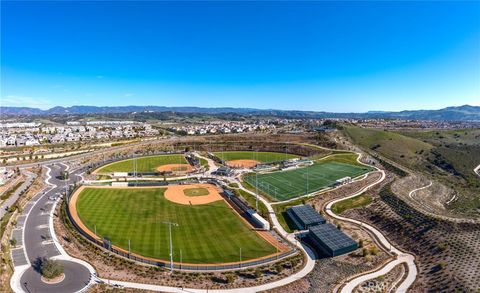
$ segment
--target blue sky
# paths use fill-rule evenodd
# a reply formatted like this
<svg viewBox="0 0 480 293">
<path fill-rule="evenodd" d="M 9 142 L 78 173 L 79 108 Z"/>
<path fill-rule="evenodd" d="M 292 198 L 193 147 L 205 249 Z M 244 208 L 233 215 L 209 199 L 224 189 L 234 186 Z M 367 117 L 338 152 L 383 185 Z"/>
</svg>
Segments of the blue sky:
<svg viewBox="0 0 480 293">
<path fill-rule="evenodd" d="M 43 108 L 77 105 L 144 105 L 271 108 L 344 112 L 376 110 L 433 109 L 462 104 L 480 105 L 480 1 L 464 2 L 242 2 L 96 2 L 92 1 L 12 2 L 1 1 L 1 80 L 0 101 L 2 106 L 27 106 Z"/>
</svg>

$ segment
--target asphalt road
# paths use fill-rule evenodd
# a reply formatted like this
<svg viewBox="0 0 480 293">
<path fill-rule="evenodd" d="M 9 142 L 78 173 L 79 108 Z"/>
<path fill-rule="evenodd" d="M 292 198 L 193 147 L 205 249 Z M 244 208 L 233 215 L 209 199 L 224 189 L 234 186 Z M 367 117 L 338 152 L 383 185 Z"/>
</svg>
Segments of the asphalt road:
<svg viewBox="0 0 480 293">
<path fill-rule="evenodd" d="M 26 270 L 21 278 L 22 289 L 26 292 L 45 293 L 56 293 L 75 292 L 80 290 L 88 284 L 91 276 L 89 270 L 84 266 L 74 262 L 62 260 L 60 261 L 64 266 L 65 279 L 61 282 L 56 284 L 48 284 L 42 281 L 40 273 L 33 266 L 39 258 L 50 258 L 61 255 L 57 249 L 52 239 L 49 226 L 50 214 L 54 202 L 49 198 L 52 196 L 57 196 L 65 190 L 65 182 L 57 178 L 67 167 L 62 164 L 57 164 L 51 168 L 51 177 L 49 182 L 57 186 L 39 197 L 31 209 L 26 219 L 24 226 L 24 237 L 23 242 L 26 254 L 29 261 L 32 266 Z M 70 173 L 70 178 L 66 183 L 72 183 L 81 179 L 78 175 L 80 170 Z"/>
</svg>

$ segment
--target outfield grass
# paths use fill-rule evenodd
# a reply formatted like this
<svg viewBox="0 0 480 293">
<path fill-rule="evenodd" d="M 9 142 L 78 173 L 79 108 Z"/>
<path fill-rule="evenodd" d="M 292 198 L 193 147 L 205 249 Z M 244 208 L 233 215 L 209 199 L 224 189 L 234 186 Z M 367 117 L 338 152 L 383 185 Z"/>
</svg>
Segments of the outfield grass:
<svg viewBox="0 0 480 293">
<path fill-rule="evenodd" d="M 173 155 L 163 155 L 143 157 L 136 158 L 137 164 L 137 172 L 156 172 L 156 168 L 163 165 L 170 164 L 188 164 L 188 163 L 182 154 L 175 154 Z M 117 162 L 105 166 L 97 170 L 97 173 L 127 172 L 133 172 L 134 164 L 133 158 Z"/>
<path fill-rule="evenodd" d="M 273 152 L 260 152 L 238 151 L 229 151 L 225 152 L 215 152 L 214 155 L 221 159 L 225 161 L 238 160 L 255 160 L 259 162 L 264 163 L 283 161 L 283 160 L 297 158 L 298 156 L 290 154 L 281 153 Z"/>
<path fill-rule="evenodd" d="M 338 179 L 348 176 L 354 178 L 372 170 L 372 168 L 366 166 L 349 164 L 332 160 L 322 160 L 317 163 L 308 167 L 295 169 L 287 171 L 280 171 L 263 174 L 258 174 L 258 189 L 272 199 L 280 201 L 289 199 L 311 193 L 322 189 L 331 185 Z M 244 177 L 244 181 L 254 188 L 257 186 L 257 179 L 255 174 L 250 174 Z"/>
<path fill-rule="evenodd" d="M 178 223 L 179 227 L 172 227 L 172 235 L 174 251 L 174 261 L 180 261 L 180 249 L 184 263 L 218 263 L 239 261 L 239 250 L 242 249 L 242 260 L 247 260 L 275 253 L 276 249 L 262 238 L 241 220 L 223 200 L 204 205 L 184 205 L 176 204 L 164 199 L 164 188 L 130 189 L 101 189 L 87 188 L 80 194 L 77 205 L 78 214 L 87 227 L 93 231 L 96 227 L 97 235 L 109 238 L 113 244 L 128 250 L 128 240 L 130 239 L 132 252 L 145 256 L 168 260 L 169 256 L 169 241 L 168 226 L 161 222 L 170 221 Z"/>
</svg>

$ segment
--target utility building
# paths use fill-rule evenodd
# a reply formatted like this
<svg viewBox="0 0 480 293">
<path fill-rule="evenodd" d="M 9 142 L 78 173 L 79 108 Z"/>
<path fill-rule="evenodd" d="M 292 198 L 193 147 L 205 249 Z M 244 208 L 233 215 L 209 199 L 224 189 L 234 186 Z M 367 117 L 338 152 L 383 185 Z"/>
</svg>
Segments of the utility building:
<svg viewBox="0 0 480 293">
<path fill-rule="evenodd" d="M 358 243 L 331 224 L 324 224 L 310 227 L 308 236 L 319 250 L 329 256 L 336 256 L 351 252 L 358 248 Z"/>
<path fill-rule="evenodd" d="M 309 205 L 299 205 L 288 208 L 286 212 L 297 228 L 299 230 L 305 230 L 312 226 L 326 223 L 326 220 L 317 212 Z"/>
</svg>

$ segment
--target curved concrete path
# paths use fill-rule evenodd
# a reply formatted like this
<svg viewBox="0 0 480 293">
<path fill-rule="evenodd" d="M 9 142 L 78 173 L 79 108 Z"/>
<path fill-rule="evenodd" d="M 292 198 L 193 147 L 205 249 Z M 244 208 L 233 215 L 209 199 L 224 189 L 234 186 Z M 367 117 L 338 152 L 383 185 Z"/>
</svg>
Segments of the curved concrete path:
<svg viewBox="0 0 480 293">
<path fill-rule="evenodd" d="M 414 261 L 415 259 L 413 255 L 401 251 L 393 246 L 380 231 L 370 225 L 360 221 L 340 216 L 332 212 L 331 208 L 335 203 L 358 196 L 385 179 L 385 173 L 383 170 L 377 169 L 382 175 L 380 179 L 373 183 L 363 188 L 363 189 L 356 193 L 346 197 L 330 201 L 325 207 L 325 212 L 332 217 L 344 221 L 356 224 L 369 231 L 375 236 L 379 244 L 380 244 L 387 250 L 397 255 L 396 259 L 393 260 L 378 270 L 373 272 L 361 275 L 350 280 L 341 288 L 341 293 L 353 292 L 354 288 L 364 282 L 386 274 L 397 265 L 405 262 L 408 267 L 407 277 L 400 283 L 396 289 L 396 292 L 406 292 L 416 279 L 417 272 L 417 268 Z"/>
</svg>

